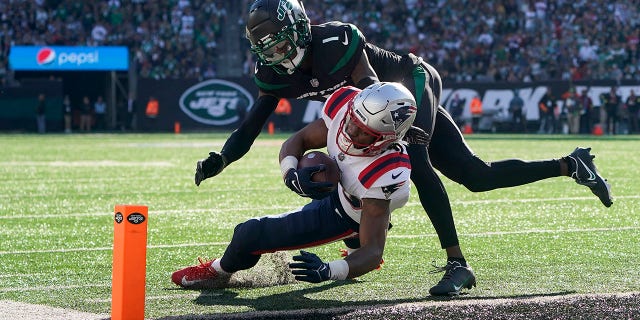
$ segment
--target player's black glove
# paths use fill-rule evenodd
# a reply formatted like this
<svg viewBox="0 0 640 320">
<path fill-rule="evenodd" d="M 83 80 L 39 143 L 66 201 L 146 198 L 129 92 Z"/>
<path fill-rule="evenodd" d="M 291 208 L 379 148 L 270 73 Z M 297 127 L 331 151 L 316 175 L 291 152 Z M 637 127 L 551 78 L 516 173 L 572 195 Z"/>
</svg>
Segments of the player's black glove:
<svg viewBox="0 0 640 320">
<path fill-rule="evenodd" d="M 409 144 L 413 144 L 428 145 L 430 141 L 430 135 L 422 129 L 418 127 L 414 126 L 411 126 L 405 135 L 405 136 L 403 140 L 409 143 Z"/>
<path fill-rule="evenodd" d="M 332 187 L 332 182 L 313 182 L 310 177 L 315 173 L 326 170 L 325 166 L 321 164 L 321 165 L 296 169 L 292 168 L 288 170 L 284 178 L 284 182 L 287 187 L 301 196 L 319 200 L 329 195 L 332 192 L 326 191 Z"/>
<path fill-rule="evenodd" d="M 297 263 L 290 263 L 289 266 L 291 268 L 296 280 L 317 283 L 331 279 L 330 278 L 331 271 L 328 263 L 324 263 L 316 254 L 301 250 L 299 255 L 293 256 L 293 261 L 302 261 Z"/>
<path fill-rule="evenodd" d="M 228 163 L 226 158 L 223 154 L 215 152 L 209 152 L 209 157 L 205 159 L 198 161 L 197 163 L 195 175 L 195 183 L 198 187 L 202 181 L 206 179 L 217 175 L 225 168 Z"/>
</svg>

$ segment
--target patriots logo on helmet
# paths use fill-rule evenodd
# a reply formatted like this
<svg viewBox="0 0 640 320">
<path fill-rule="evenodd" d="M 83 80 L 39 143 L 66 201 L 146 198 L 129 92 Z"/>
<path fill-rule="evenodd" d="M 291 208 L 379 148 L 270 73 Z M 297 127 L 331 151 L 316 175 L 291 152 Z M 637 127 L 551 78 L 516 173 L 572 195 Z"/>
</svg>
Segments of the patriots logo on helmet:
<svg viewBox="0 0 640 320">
<path fill-rule="evenodd" d="M 412 114 L 416 113 L 417 109 L 416 106 L 411 105 L 407 105 L 399 108 L 395 110 L 391 113 L 394 124 L 396 128 L 397 128 L 403 124 Z"/>
</svg>

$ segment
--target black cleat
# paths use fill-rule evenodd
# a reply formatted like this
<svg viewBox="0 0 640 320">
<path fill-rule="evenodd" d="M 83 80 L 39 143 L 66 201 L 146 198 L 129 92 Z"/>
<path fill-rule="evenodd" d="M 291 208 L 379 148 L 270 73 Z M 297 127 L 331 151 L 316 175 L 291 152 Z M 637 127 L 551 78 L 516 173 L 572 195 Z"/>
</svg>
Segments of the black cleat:
<svg viewBox="0 0 640 320">
<path fill-rule="evenodd" d="M 468 266 L 463 266 L 457 261 L 450 261 L 443 267 L 437 267 L 434 263 L 435 270 L 430 271 L 430 273 L 446 272 L 439 282 L 429 290 L 429 293 L 434 296 L 458 296 L 463 288 L 471 289 L 476 286 L 476 279 L 473 270 Z"/>
<path fill-rule="evenodd" d="M 598 172 L 593 162 L 595 156 L 590 154 L 591 148 L 582 148 L 577 147 L 569 156 L 565 157 L 573 162 L 575 170 L 569 174 L 578 184 L 586 186 L 590 188 L 593 194 L 597 196 L 605 207 L 610 207 L 613 202 L 609 183 Z"/>
</svg>

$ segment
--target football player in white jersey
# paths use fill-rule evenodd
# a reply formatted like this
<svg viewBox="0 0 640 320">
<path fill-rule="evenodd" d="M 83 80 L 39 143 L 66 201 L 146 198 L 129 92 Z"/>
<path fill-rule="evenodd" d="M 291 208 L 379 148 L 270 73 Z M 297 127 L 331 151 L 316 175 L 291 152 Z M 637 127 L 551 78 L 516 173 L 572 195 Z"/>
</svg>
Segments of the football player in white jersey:
<svg viewBox="0 0 640 320">
<path fill-rule="evenodd" d="M 301 250 L 290 267 L 297 280 L 315 283 L 328 280 L 341 280 L 358 277 L 378 267 L 383 254 L 391 212 L 405 204 L 409 199 L 411 167 L 407 150 L 402 139 L 413 123 L 417 110 L 416 103 L 410 91 L 401 84 L 392 82 L 374 83 L 363 90 L 351 87 L 342 88 L 333 93 L 324 105 L 322 118 L 311 123 L 289 138 L 282 146 L 280 153 L 280 161 L 284 179 L 289 188 L 305 188 L 311 181 L 297 181 L 298 177 L 309 177 L 309 172 L 298 174 L 300 170 L 320 171 L 322 166 L 297 169 L 298 161 L 306 151 L 327 147 L 327 152 L 337 163 L 341 173 L 339 186 L 326 197 L 316 200 L 296 210 L 278 215 L 251 219 L 236 226 L 232 239 L 222 257 L 178 270 L 172 274 L 172 281 L 178 286 L 195 289 L 222 287 L 232 273 L 254 267 L 263 253 L 306 248 L 332 242 L 350 237 L 359 236 L 361 247 L 343 259 L 324 263 L 316 254 Z"/>
</svg>

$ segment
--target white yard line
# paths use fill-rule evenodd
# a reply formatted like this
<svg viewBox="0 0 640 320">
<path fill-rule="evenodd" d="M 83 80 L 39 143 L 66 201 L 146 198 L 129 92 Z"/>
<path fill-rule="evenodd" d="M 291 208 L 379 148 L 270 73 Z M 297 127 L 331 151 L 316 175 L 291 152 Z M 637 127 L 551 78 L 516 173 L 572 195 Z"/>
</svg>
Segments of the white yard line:
<svg viewBox="0 0 640 320">
<path fill-rule="evenodd" d="M 19 292 L 32 291 L 61 290 L 65 290 L 85 288 L 89 288 L 110 287 L 112 283 L 103 283 L 101 284 L 75 285 L 59 286 L 40 286 L 18 287 L 4 288 L 0 288 L 0 292 Z"/>
<path fill-rule="evenodd" d="M 100 160 L 95 161 L 1 161 L 0 166 L 5 167 L 9 167 L 13 166 L 17 167 L 34 166 L 44 166 L 48 167 L 52 166 L 59 167 L 170 167 L 175 166 L 175 164 L 167 161 L 150 161 L 146 162 L 132 161 Z"/>
<path fill-rule="evenodd" d="M 218 297 L 223 295 L 223 293 L 206 293 L 197 292 L 190 293 L 178 294 L 168 295 L 160 295 L 156 296 L 146 295 L 145 297 L 145 301 L 157 300 L 188 299 L 193 299 L 211 297 Z M 90 303 L 110 303 L 112 299 L 86 299 L 83 301 Z"/>
<path fill-rule="evenodd" d="M 459 235 L 463 237 L 480 237 L 525 234 L 574 233 L 609 232 L 635 230 L 640 230 L 640 226 L 630 226 L 626 227 L 596 228 L 589 228 L 555 229 L 535 229 L 512 231 L 494 231 L 478 233 L 466 233 Z M 113 249 L 112 247 L 96 247 L 94 248 L 64 248 L 41 250 L 26 250 L 4 251 L 0 251 L 0 256 L 5 255 L 34 254 L 47 253 L 81 252 L 102 251 L 109 251 Z M 152 245 L 146 247 L 150 249 L 165 248 L 196 247 L 207 246 L 223 246 L 228 244 L 228 242 L 209 242 L 205 243 L 164 244 Z M 388 238 L 408 239 L 415 238 L 435 237 L 435 234 L 415 234 L 411 235 L 393 234 L 389 234 Z"/>
<path fill-rule="evenodd" d="M 235 212 L 239 211 L 274 210 L 289 210 L 295 207 L 295 205 L 286 205 L 282 206 L 271 206 L 258 208 L 249 206 L 245 207 L 239 207 L 218 209 L 210 208 L 193 208 L 162 210 L 150 210 L 149 215 L 160 215 L 194 213 L 212 213 L 216 211 Z M 505 203 L 514 203 L 519 202 L 523 203 L 538 202 L 549 202 L 584 201 L 591 201 L 595 199 L 592 195 L 587 197 L 542 198 L 508 199 L 476 200 L 455 200 L 451 201 L 451 205 L 469 205 L 482 204 Z M 27 219 L 25 220 L 51 218 L 90 217 L 102 217 L 111 215 L 114 213 L 101 212 L 58 214 L 26 215 L 13 215 L 0 216 L 0 220 L 7 219 L 16 220 Z M 633 196 L 620 196 L 615 198 L 616 200 L 627 199 L 640 199 L 640 194 Z M 410 201 L 404 207 L 418 207 L 422 204 L 417 201 Z"/>
</svg>

